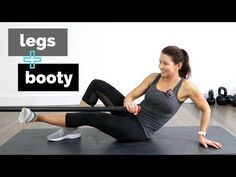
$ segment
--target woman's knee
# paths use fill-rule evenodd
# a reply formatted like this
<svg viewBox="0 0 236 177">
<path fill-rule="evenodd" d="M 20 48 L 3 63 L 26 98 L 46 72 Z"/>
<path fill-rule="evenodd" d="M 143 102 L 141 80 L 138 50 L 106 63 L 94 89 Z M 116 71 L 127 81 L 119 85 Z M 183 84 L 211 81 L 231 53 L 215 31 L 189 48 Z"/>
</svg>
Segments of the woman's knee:
<svg viewBox="0 0 236 177">
<path fill-rule="evenodd" d="M 102 85 L 100 84 L 105 83 L 105 81 L 98 79 L 93 79 L 90 84 L 95 86 L 98 85 Z"/>
</svg>

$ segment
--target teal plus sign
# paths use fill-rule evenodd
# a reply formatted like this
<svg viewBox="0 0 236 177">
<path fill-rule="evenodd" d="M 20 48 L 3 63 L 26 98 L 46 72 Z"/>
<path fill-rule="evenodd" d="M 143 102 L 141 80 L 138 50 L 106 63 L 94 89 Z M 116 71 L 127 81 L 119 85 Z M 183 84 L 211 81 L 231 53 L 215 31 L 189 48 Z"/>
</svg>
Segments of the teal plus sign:
<svg viewBox="0 0 236 177">
<path fill-rule="evenodd" d="M 23 61 L 26 62 L 30 63 L 30 69 L 35 69 L 35 63 L 40 62 L 41 62 L 41 57 L 37 56 L 35 56 L 35 51 L 34 50 L 30 50 L 29 55 L 30 56 L 27 56 L 23 57 Z"/>
</svg>

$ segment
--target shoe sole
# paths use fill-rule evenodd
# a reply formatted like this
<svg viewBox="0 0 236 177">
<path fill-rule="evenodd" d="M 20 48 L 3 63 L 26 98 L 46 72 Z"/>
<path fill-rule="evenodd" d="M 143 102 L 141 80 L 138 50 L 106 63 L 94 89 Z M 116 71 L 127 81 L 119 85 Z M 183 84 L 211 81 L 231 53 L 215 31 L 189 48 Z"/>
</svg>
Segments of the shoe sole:
<svg viewBox="0 0 236 177">
<path fill-rule="evenodd" d="M 70 134 L 62 137 L 56 138 L 48 138 L 49 141 L 60 141 L 66 139 L 75 139 L 81 137 L 81 133 L 77 133 L 79 134 Z"/>
<path fill-rule="evenodd" d="M 28 117 L 25 118 L 25 113 L 26 115 L 27 109 L 25 108 L 23 108 L 19 115 L 18 120 L 19 122 L 23 124 L 23 123 L 27 123 L 35 121 L 34 120 L 36 115 L 34 114 L 36 113 L 30 112 L 30 116 L 29 114 Z M 28 120 L 30 117 L 31 119 L 32 120 Z M 35 117 L 31 118 L 33 116 L 32 115 Z"/>
<path fill-rule="evenodd" d="M 25 109 L 24 107 L 22 111 L 21 111 L 18 119 L 20 123 L 25 123 L 26 122 L 24 118 L 23 118 L 26 110 Z"/>
</svg>

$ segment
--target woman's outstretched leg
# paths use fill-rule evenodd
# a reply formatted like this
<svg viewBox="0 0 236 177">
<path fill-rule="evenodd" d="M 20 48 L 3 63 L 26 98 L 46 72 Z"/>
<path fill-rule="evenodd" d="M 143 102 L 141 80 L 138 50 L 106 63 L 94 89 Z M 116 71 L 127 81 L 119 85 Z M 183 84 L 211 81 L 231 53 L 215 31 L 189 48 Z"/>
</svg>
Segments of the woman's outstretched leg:
<svg viewBox="0 0 236 177">
<path fill-rule="evenodd" d="M 65 127 L 65 113 L 47 114 L 41 114 L 35 115 L 37 114 L 31 111 L 31 110 L 27 108 L 23 108 L 19 115 L 18 119 L 20 123 L 40 122 L 44 122 L 49 124 L 58 126 Z M 73 139 L 81 137 L 81 133 L 80 133 L 78 128 L 72 128 L 66 127 L 68 128 L 63 128 L 47 136 L 47 139 L 50 141 L 60 141 L 64 139 Z"/>
<path fill-rule="evenodd" d="M 40 114 L 36 115 L 37 119 L 35 121 L 39 122 L 43 122 L 54 125 L 63 127 L 67 126 L 65 124 L 65 118 L 66 113 L 56 113 L 54 114 Z M 81 107 L 90 107 L 90 105 L 89 105 L 82 100 L 81 99 L 80 106 Z"/>
<path fill-rule="evenodd" d="M 69 126 L 70 128 L 83 126 L 85 125 L 94 127 L 111 136 L 115 138 L 120 141 L 142 141 L 147 139 L 143 130 L 141 126 L 136 117 L 132 114 L 125 116 L 121 116 L 109 114 L 110 113 L 90 112 L 65 113 L 53 114 L 41 114 L 37 115 L 29 109 L 23 108 L 19 116 L 19 121 L 22 123 L 39 122 L 43 122 L 58 126 L 68 127 L 66 128 L 60 129 L 54 133 L 54 136 L 51 141 L 59 141 L 65 139 L 70 139 L 79 138 L 82 134 L 79 132 L 72 132 L 68 130 Z M 79 129 L 74 129 L 77 130 Z"/>
<path fill-rule="evenodd" d="M 54 125 L 59 126 L 65 127 L 65 113 L 47 114 L 38 114 L 38 115 L 27 108 L 23 108 L 20 113 L 18 119 L 20 123 L 40 122 L 43 122 Z"/>
</svg>

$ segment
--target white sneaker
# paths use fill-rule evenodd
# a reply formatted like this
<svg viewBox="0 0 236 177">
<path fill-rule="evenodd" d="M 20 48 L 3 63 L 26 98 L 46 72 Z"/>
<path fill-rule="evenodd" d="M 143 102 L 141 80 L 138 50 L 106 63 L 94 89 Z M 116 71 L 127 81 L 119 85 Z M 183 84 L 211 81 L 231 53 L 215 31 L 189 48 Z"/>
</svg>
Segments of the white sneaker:
<svg viewBox="0 0 236 177">
<path fill-rule="evenodd" d="M 62 128 L 57 131 L 47 136 L 47 139 L 50 141 L 60 141 L 66 139 L 73 139 L 81 137 L 81 133 L 79 132 L 79 128 Z"/>
<path fill-rule="evenodd" d="M 18 117 L 19 122 L 22 123 L 26 123 L 35 121 L 37 118 L 36 114 L 29 109 L 27 108 L 22 108 L 22 109 Z"/>
</svg>

